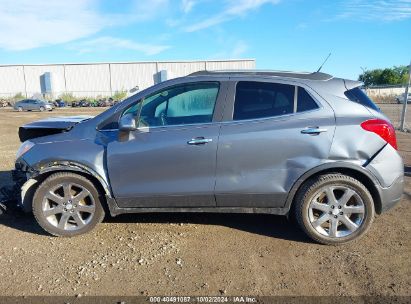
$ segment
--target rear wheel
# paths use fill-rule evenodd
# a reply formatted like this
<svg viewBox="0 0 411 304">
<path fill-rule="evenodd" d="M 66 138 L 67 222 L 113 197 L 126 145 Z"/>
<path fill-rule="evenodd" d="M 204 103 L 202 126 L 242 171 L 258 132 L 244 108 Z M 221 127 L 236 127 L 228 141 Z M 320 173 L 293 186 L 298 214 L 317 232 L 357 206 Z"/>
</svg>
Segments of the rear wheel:
<svg viewBox="0 0 411 304">
<path fill-rule="evenodd" d="M 335 245 L 352 241 L 359 238 L 365 234 L 371 226 L 375 213 L 373 199 L 367 188 L 360 182 L 352 177 L 341 174 L 326 174 L 311 179 L 304 183 L 298 192 L 295 201 L 295 216 L 300 226 L 307 235 L 314 240 L 322 244 Z"/>
<path fill-rule="evenodd" d="M 57 173 L 50 176 L 44 180 L 36 191 L 33 198 L 33 213 L 37 221 L 41 227 L 52 235 L 69 237 L 79 235 L 87 232 L 91 230 L 104 219 L 104 211 L 99 198 L 99 193 L 91 181 L 80 175 L 66 172 L 68 173 Z"/>
</svg>

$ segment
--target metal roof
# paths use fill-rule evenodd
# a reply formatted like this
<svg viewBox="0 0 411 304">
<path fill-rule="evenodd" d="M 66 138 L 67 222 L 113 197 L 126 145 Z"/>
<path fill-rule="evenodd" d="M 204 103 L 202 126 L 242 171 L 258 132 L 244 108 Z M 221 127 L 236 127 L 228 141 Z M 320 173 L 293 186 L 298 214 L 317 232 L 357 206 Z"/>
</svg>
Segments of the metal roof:
<svg viewBox="0 0 411 304">
<path fill-rule="evenodd" d="M 24 64 L 0 64 L 0 67 L 26 66 L 60 66 L 67 65 L 65 66 L 74 65 L 97 65 L 114 64 L 112 65 L 119 64 L 151 64 L 160 63 L 158 64 L 167 63 L 201 63 L 205 62 L 209 63 L 230 62 L 251 62 L 249 61 L 255 62 L 256 60 L 252 58 L 247 58 L 241 59 L 227 59 L 205 60 L 182 60 L 148 61 L 128 61 L 96 62 L 80 62 L 72 63 L 68 62 L 64 63 L 54 63 Z"/>
<path fill-rule="evenodd" d="M 278 71 L 253 70 L 229 70 L 207 71 L 203 71 L 195 72 L 187 76 L 225 76 L 254 76 L 275 77 L 292 78 L 309 80 L 313 80 L 324 81 L 329 80 L 333 78 L 333 76 L 325 73 L 319 72 L 311 72 L 313 73 L 305 72 Z"/>
</svg>

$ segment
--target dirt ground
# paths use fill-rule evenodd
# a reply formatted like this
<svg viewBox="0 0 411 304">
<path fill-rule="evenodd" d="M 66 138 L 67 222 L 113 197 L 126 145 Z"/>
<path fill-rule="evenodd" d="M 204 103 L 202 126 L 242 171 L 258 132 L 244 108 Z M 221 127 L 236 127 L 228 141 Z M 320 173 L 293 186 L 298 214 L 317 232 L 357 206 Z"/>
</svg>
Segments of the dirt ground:
<svg viewBox="0 0 411 304">
<path fill-rule="evenodd" d="M 36 224 L 31 215 L 16 214 L 0 217 L 0 295 L 237 295 L 402 295 L 411 296 L 411 204 L 411 177 L 406 177 L 406 186 L 402 201 L 392 210 L 377 217 L 369 233 L 358 242 L 339 247 L 332 247 L 315 244 L 308 239 L 291 223 L 284 217 L 265 215 L 200 214 L 160 214 L 126 215 L 107 220 L 89 234 L 71 239 L 55 238 L 45 234 Z M 16 113 L 6 109 L 0 109 L 0 185 L 10 182 L 10 172 L 19 143 L 17 136 L 18 125 L 47 116 L 97 113 L 100 109 L 73 109 L 57 110 L 52 113 Z M 411 134 L 399 134 L 401 154 L 406 158 L 407 164 L 411 164 Z"/>
</svg>

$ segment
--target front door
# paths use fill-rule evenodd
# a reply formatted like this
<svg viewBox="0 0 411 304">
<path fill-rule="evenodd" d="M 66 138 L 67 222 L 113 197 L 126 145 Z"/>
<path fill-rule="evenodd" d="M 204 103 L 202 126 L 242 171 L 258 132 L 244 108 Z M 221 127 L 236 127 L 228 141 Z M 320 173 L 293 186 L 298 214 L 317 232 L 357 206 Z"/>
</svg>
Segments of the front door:
<svg viewBox="0 0 411 304">
<path fill-rule="evenodd" d="M 136 117 L 138 129 L 127 134 L 119 134 L 119 139 L 108 144 L 108 171 L 113 192 L 119 206 L 124 208 L 147 207 L 208 207 L 216 205 L 214 194 L 217 146 L 220 125 L 214 123 L 215 116 L 214 109 L 218 99 L 222 98 L 219 82 L 199 82 L 170 87 L 145 98 L 124 111 L 123 115 L 132 115 Z"/>
<path fill-rule="evenodd" d="M 26 104 L 26 109 L 29 110 L 36 110 L 35 100 L 28 100 Z"/>
</svg>

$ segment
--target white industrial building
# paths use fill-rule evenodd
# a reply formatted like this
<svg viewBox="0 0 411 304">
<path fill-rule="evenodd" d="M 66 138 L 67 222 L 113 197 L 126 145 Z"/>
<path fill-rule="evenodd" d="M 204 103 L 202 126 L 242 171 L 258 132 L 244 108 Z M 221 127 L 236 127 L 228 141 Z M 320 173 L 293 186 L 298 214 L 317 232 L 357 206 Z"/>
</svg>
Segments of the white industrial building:
<svg viewBox="0 0 411 304">
<path fill-rule="evenodd" d="M 92 63 L 21 65 L 0 65 L 0 97 L 12 97 L 19 93 L 27 97 L 35 96 L 39 94 L 47 94 L 51 97 L 55 98 L 64 93 L 70 93 L 77 97 L 87 97 L 110 96 L 119 91 L 129 91 L 137 87 L 141 90 L 161 81 L 187 75 L 194 72 L 202 70 L 249 69 L 255 69 L 255 59 L 241 59 L 239 60 L 182 61 L 135 62 L 103 63 Z"/>
</svg>

